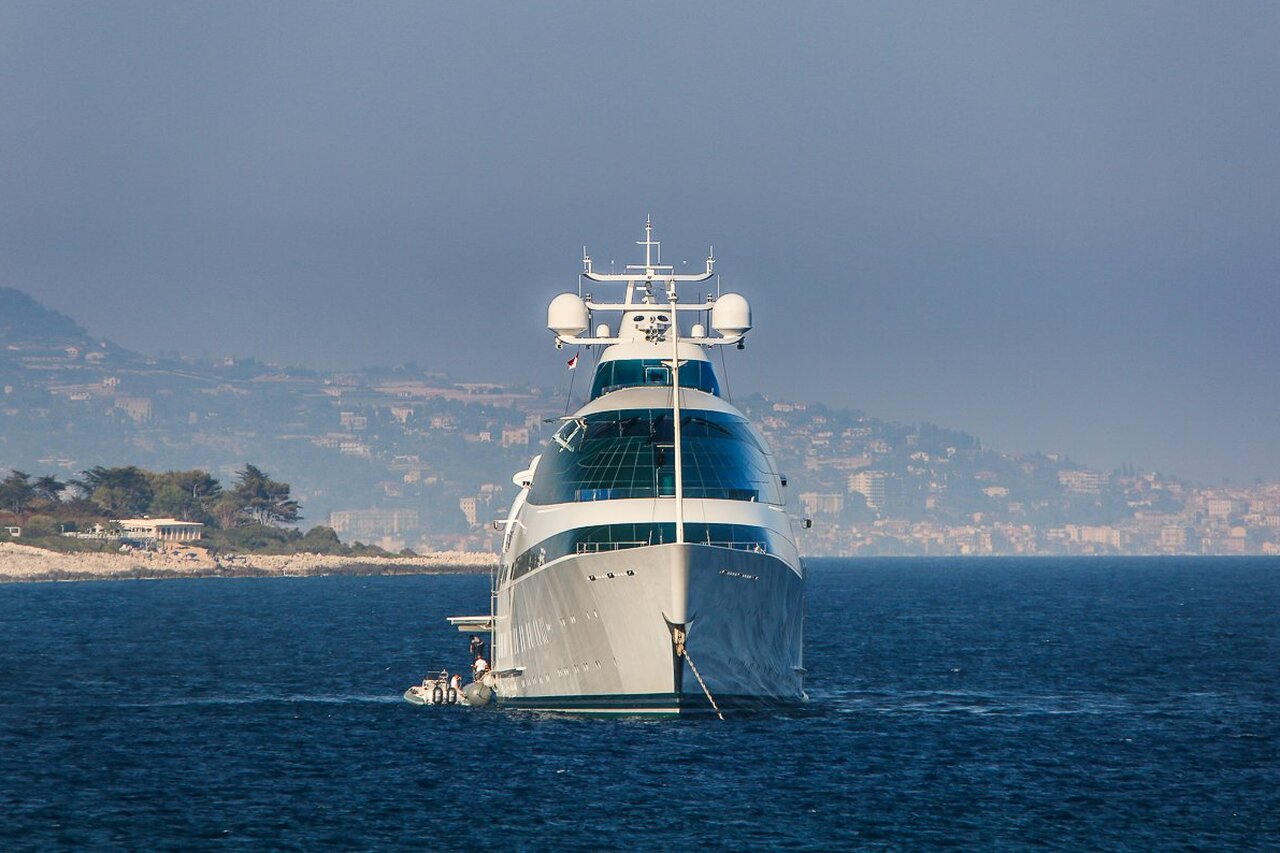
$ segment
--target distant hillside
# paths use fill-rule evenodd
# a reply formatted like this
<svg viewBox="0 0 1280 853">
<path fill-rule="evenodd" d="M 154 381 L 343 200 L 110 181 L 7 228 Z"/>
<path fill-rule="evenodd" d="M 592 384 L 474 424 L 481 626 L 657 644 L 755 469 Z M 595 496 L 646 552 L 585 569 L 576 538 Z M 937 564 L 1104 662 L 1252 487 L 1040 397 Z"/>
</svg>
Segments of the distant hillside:
<svg viewBox="0 0 1280 853">
<path fill-rule="evenodd" d="M 386 549 L 495 551 L 500 536 L 490 524 L 516 498 L 511 472 L 526 469 L 567 409 L 562 395 L 544 389 L 469 385 L 412 365 L 330 373 L 284 368 L 249 360 L 141 356 L 92 337 L 73 321 L 16 290 L 0 288 L 0 474 L 13 469 L 65 481 L 95 466 L 207 472 L 227 481 L 250 460 L 291 484 L 309 525 L 328 524 L 347 542 L 375 543 Z M 813 520 L 799 544 L 809 555 L 1074 554 L 1280 554 L 1280 484 L 1211 488 L 1195 487 L 1153 472 L 1092 470 L 1058 454 L 1010 454 L 987 448 L 973 435 L 928 424 L 897 424 L 851 409 L 748 395 L 735 401 L 763 433 L 788 481 L 788 509 Z"/>
<path fill-rule="evenodd" d="M 144 357 L 109 340 L 97 337 L 66 315 L 46 307 L 25 292 L 12 288 L 0 288 L 0 362 L 29 362 L 33 367 L 39 362 L 61 357 L 69 348 L 75 348 L 66 356 L 72 360 L 85 358 L 100 366 L 147 362 Z"/>
<path fill-rule="evenodd" d="M 69 345 L 82 345 L 93 340 L 88 332 L 69 317 L 61 313 L 47 308 L 22 291 L 12 288 L 0 288 L 0 344 L 32 343 L 44 346 Z"/>
</svg>

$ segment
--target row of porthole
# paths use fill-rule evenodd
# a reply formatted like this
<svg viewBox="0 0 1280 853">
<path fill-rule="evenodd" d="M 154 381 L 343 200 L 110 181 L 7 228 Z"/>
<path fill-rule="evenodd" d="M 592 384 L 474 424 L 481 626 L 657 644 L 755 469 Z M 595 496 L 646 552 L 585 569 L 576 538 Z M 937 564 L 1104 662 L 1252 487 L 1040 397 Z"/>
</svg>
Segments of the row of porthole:
<svg viewBox="0 0 1280 853">
<path fill-rule="evenodd" d="M 560 621 L 563 627 L 577 622 L 576 615 L 572 614 L 566 617 L 560 617 Z M 597 610 L 583 612 L 584 620 L 589 620 L 593 618 L 599 619 L 598 612 Z"/>
<path fill-rule="evenodd" d="M 572 673 L 586 672 L 590 670 L 592 665 L 589 661 L 581 664 L 576 663 L 569 667 L 558 667 L 556 673 L 557 677 L 565 677 Z M 532 684 L 540 684 L 548 682 L 551 678 L 551 675 L 542 675 L 535 678 L 530 678 L 526 680 Z M 602 665 L 601 661 L 597 660 L 593 663 L 597 670 L 602 669 Z"/>
<path fill-rule="evenodd" d="M 724 576 L 737 578 L 755 581 L 759 581 L 759 577 L 760 576 L 722 569 L 719 573 Z"/>
<path fill-rule="evenodd" d="M 632 577 L 636 574 L 634 570 L 626 570 L 625 573 L 619 572 L 609 572 L 603 575 L 589 575 L 588 580 L 593 582 L 600 579 L 611 579 L 623 577 Z"/>
<path fill-rule="evenodd" d="M 583 673 L 589 671 L 591 667 L 591 662 L 585 662 L 581 664 L 575 663 L 570 667 L 561 667 L 557 669 L 557 676 L 564 677 L 572 673 Z M 602 665 L 601 661 L 597 660 L 593 663 L 596 669 L 602 669 Z"/>
<path fill-rule="evenodd" d="M 591 664 L 587 663 L 578 664 L 576 663 L 569 667 L 561 667 L 557 669 L 557 676 L 561 677 L 565 677 L 572 673 L 586 672 L 590 670 Z M 563 627 L 577 622 L 576 615 L 572 614 L 567 617 L 559 617 Z M 585 620 L 589 620 L 593 618 L 599 619 L 598 610 L 584 611 L 583 616 Z M 602 664 L 598 659 L 594 663 L 596 669 L 602 669 Z"/>
</svg>

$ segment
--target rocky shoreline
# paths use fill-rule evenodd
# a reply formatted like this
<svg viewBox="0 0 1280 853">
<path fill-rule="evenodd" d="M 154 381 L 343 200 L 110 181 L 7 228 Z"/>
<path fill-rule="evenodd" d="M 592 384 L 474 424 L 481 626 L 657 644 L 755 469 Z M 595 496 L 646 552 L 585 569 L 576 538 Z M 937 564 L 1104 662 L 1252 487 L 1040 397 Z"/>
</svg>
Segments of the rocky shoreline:
<svg viewBox="0 0 1280 853">
<path fill-rule="evenodd" d="M 278 555 L 243 555 L 214 559 L 198 548 L 178 548 L 161 552 L 135 551 L 128 553 L 62 553 L 9 542 L 0 542 L 0 582 L 40 582 L 86 580 L 269 577 L 301 577 L 343 575 L 367 576 L 372 575 L 486 573 L 498 564 L 496 555 L 467 552 L 443 552 L 415 557 L 397 556 L 347 556 L 308 554 Z"/>
</svg>

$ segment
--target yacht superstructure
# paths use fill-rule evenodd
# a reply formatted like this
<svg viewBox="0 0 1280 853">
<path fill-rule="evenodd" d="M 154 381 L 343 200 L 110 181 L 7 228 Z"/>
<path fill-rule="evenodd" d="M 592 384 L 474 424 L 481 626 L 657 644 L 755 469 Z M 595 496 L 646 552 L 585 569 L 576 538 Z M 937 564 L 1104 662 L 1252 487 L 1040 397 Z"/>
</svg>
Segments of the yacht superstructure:
<svg viewBox="0 0 1280 853">
<path fill-rule="evenodd" d="M 714 279 L 714 254 L 709 252 L 704 272 L 683 275 L 661 262 L 660 247 L 647 220 L 643 264 L 628 265 L 622 273 L 597 273 L 585 248 L 578 293 L 560 293 L 548 307 L 548 325 L 558 344 L 600 349 L 588 402 L 562 422 L 540 455 L 512 479 L 520 490 L 505 521 L 501 565 L 493 590 L 493 682 L 500 705 L 538 710 L 670 714 L 800 700 L 803 695 L 804 574 L 774 457 L 760 434 L 724 396 L 708 353 L 716 347 L 740 345 L 751 326 L 750 306 L 742 296 L 730 292 L 682 302 L 677 288 Z M 584 281 L 622 288 L 621 300 L 599 300 L 581 291 Z"/>
</svg>

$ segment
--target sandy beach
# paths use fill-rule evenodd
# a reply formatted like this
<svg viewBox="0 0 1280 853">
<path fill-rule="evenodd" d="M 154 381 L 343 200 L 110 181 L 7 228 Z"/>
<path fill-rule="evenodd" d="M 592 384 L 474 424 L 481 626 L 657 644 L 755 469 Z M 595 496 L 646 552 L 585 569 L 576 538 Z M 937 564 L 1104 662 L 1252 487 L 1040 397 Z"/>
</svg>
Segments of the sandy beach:
<svg viewBox="0 0 1280 853">
<path fill-rule="evenodd" d="M 213 559 L 203 549 L 177 548 L 160 552 L 135 551 L 128 553 L 60 553 L 9 542 L 0 542 L 0 582 L 207 577 L 234 577 L 411 574 L 456 573 L 484 573 L 497 564 L 497 555 L 466 552 L 443 552 L 415 557 L 393 556 L 382 557 L 366 556 L 353 557 L 311 554 L 277 555 L 243 555 Z"/>
</svg>

